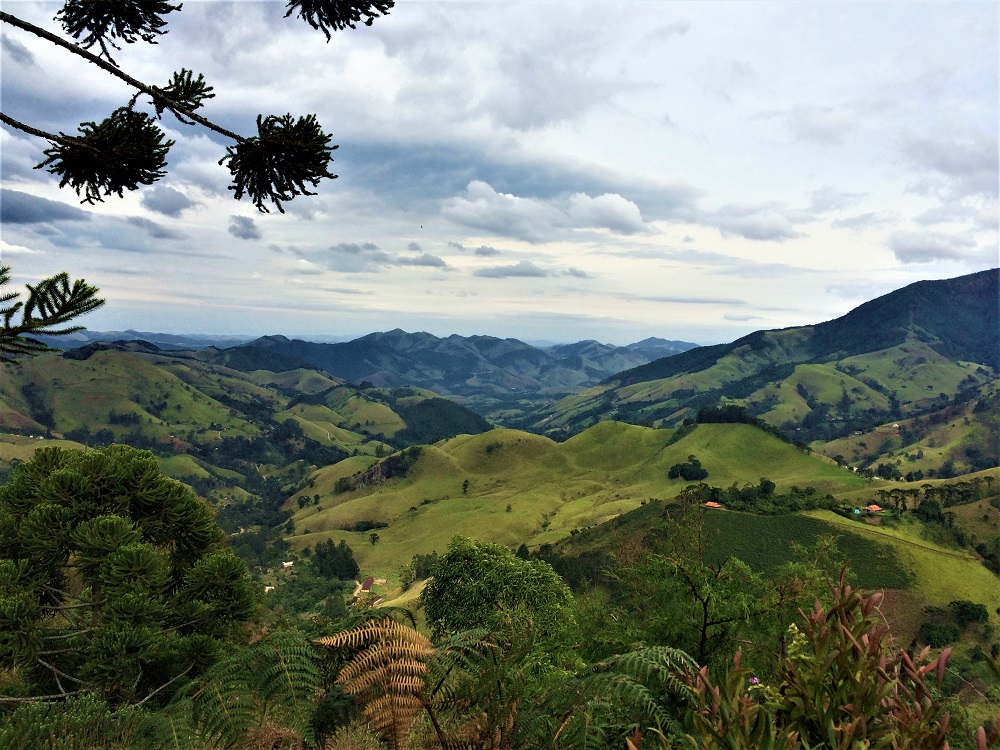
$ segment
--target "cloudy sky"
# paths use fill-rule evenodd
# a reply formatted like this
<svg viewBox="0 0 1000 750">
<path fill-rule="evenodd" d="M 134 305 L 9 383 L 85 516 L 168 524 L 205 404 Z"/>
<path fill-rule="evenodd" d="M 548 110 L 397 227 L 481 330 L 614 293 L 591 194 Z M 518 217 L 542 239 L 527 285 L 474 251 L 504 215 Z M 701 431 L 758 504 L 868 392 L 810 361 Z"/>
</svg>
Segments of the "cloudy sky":
<svg viewBox="0 0 1000 750">
<path fill-rule="evenodd" d="M 19 285 L 65 270 L 100 287 L 109 304 L 84 320 L 92 329 L 336 337 L 393 329 L 559 341 L 592 339 L 623 344 L 653 336 L 704 343 L 726 342 L 753 330 L 821 322 L 915 280 L 953 277 L 998 265 L 998 5 L 994 2 L 703 2 L 552 0 L 400 0 L 390 16 L 327 40 L 275 2 L 187 2 L 157 46 L 133 44 L 114 56 L 125 72 L 160 86 L 181 66 L 203 74 L 216 91 L 203 113 L 232 130 L 251 136 L 257 114 L 315 113 L 336 144 L 336 180 L 268 215 L 230 197 L 224 138 L 165 117 L 162 123 L 173 140 L 168 175 L 153 187 L 91 207 L 35 166 L 46 143 L 3 125 L 0 262 L 11 265 Z M 5 114 L 49 132 L 74 132 L 78 122 L 102 119 L 132 96 L 126 85 L 20 29 L 2 25 L 2 107 Z M 4 1 L 3 10 L 55 31 L 57 4 Z"/>
</svg>

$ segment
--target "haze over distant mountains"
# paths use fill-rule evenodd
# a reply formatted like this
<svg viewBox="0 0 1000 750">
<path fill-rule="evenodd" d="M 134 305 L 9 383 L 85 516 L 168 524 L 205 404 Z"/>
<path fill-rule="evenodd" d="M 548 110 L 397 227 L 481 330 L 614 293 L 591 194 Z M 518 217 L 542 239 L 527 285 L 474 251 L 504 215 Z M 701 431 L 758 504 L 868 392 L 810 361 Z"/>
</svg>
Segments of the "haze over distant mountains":
<svg viewBox="0 0 1000 750">
<path fill-rule="evenodd" d="M 50 345 L 60 348 L 100 346 L 101 342 L 146 341 L 168 351 L 190 350 L 199 360 L 241 371 L 269 370 L 278 372 L 302 368 L 316 368 L 347 382 L 367 383 L 381 387 L 418 386 L 452 398 L 509 398 L 511 394 L 555 397 L 587 388 L 614 374 L 697 347 L 694 343 L 651 338 L 622 347 L 591 340 L 540 348 L 512 338 L 454 335 L 442 338 L 426 333 L 409 333 L 398 329 L 366 335 L 351 341 L 328 343 L 291 339 L 282 335 L 267 336 L 249 341 L 223 337 L 133 332 L 78 332 L 72 340 L 48 339 Z"/>
</svg>

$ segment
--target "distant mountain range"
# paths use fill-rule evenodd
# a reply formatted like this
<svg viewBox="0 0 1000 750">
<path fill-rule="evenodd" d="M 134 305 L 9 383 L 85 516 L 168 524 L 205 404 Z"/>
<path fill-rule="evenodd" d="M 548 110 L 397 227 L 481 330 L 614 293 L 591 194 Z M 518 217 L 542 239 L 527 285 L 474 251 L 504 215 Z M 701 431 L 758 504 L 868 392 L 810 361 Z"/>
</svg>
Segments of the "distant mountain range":
<svg viewBox="0 0 1000 750">
<path fill-rule="evenodd" d="M 343 382 L 387 388 L 414 387 L 427 389 L 467 406 L 493 420 L 516 419 L 545 407 L 561 397 L 591 387 L 616 373 L 697 347 L 693 343 L 652 337 L 621 347 L 592 340 L 539 347 L 511 338 L 453 335 L 443 338 L 424 332 L 411 333 L 396 329 L 341 342 L 317 342 L 272 335 L 251 340 L 207 335 L 180 335 L 132 331 L 97 332 L 83 331 L 64 337 L 46 339 L 46 344 L 59 349 L 125 348 L 148 350 L 184 352 L 201 361 L 243 372 L 267 371 L 281 372 L 304 368 L 315 369 Z"/>
<path fill-rule="evenodd" d="M 352 383 L 369 383 L 381 387 L 415 386 L 429 389 L 448 397 L 492 397 L 509 398 L 510 394 L 565 394 L 590 386 L 609 376 L 665 356 L 695 348 L 695 343 L 650 339 L 623 347 L 587 341 L 541 349 L 512 338 L 504 339 L 487 336 L 465 337 L 454 335 L 442 338 L 426 333 L 410 333 L 397 329 L 387 332 L 375 333 L 344 343 L 317 343 L 277 336 L 268 336 L 241 345 L 222 349 L 210 346 L 197 354 L 205 361 L 243 371 L 290 369 L 306 366 L 316 368 Z"/>
<path fill-rule="evenodd" d="M 545 434 L 571 434 L 608 419 L 663 426 L 676 425 L 702 408 L 728 402 L 743 406 L 752 414 L 804 441 L 829 440 L 886 422 L 928 413 L 955 401 L 967 401 L 994 386 L 1000 364 L 1000 271 L 995 269 L 947 280 L 918 282 L 864 304 L 841 317 L 818 325 L 755 332 L 728 344 L 700 347 L 615 374 L 596 387 L 560 400 L 555 406 L 538 412 L 526 428 Z"/>
<path fill-rule="evenodd" d="M 154 344 L 160 349 L 180 351 L 198 349 L 211 346 L 222 347 L 235 346 L 252 340 L 253 336 L 239 336 L 200 334 L 174 334 L 140 331 L 130 329 L 122 331 L 94 331 L 86 329 L 62 336 L 42 336 L 38 338 L 52 348 L 66 350 L 82 347 L 95 342 L 111 342 L 141 340 Z"/>
<path fill-rule="evenodd" d="M 61 349 L 79 348 L 97 342 L 146 341 L 168 351 L 198 351 L 197 358 L 246 372 L 257 370 L 283 371 L 304 367 L 317 368 L 353 384 L 366 382 L 382 387 L 420 386 L 449 397 L 487 394 L 507 396 L 512 391 L 520 393 L 566 393 L 592 385 L 614 374 L 658 359 L 695 348 L 696 344 L 653 337 L 621 347 L 590 340 L 540 348 L 512 338 L 451 335 L 443 339 L 428 333 L 410 333 L 397 329 L 341 342 L 318 342 L 273 335 L 255 339 L 204 335 L 180 335 L 132 331 L 81 331 L 66 337 L 46 337 L 46 344 Z"/>
</svg>

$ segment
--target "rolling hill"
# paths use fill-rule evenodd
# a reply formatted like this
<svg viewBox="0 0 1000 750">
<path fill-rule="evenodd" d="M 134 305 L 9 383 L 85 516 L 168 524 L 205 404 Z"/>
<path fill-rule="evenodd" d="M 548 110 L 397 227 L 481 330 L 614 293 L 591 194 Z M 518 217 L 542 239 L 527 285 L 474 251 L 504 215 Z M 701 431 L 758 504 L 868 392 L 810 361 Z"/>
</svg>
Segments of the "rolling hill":
<svg viewBox="0 0 1000 750">
<path fill-rule="evenodd" d="M 700 408 L 725 403 L 737 404 L 803 443 L 825 442 L 935 412 L 957 403 L 988 400 L 994 392 L 1000 356 L 998 309 L 998 271 L 994 269 L 950 280 L 918 282 L 860 306 L 841 318 L 812 326 L 755 332 L 732 343 L 688 350 L 612 376 L 592 389 L 560 399 L 553 407 L 536 413 L 528 428 L 543 434 L 565 437 L 608 418 L 656 426 L 671 426 L 693 416 Z M 963 453 L 941 459 L 963 462 Z M 989 454 L 989 441 L 981 449 Z"/>
<path fill-rule="evenodd" d="M 156 451 L 168 473 L 195 485 L 201 493 L 220 501 L 237 496 L 266 494 L 271 504 L 285 500 L 282 487 L 294 487 L 313 467 L 330 465 L 352 455 L 380 456 L 415 443 L 431 442 L 459 433 L 478 433 L 492 426 L 476 414 L 433 393 L 419 389 L 356 388 L 312 369 L 241 371 L 206 363 L 186 352 L 164 351 L 149 341 L 113 343 L 97 342 L 61 355 L 51 353 L 0 368 L 0 432 L 13 433 L 0 441 L 0 466 L 24 452 L 5 449 L 7 445 L 21 445 L 25 435 L 95 445 L 122 442 Z"/>
<path fill-rule="evenodd" d="M 670 467 L 695 453 L 709 472 L 708 482 L 718 487 L 757 482 L 765 475 L 783 492 L 810 486 L 820 495 L 863 489 L 867 480 L 827 460 L 808 454 L 750 425 L 705 424 L 690 431 L 661 430 L 605 421 L 562 443 L 530 433 L 502 428 L 477 435 L 463 435 L 423 447 L 408 473 L 383 481 L 358 481 L 372 462 L 355 459 L 315 471 L 311 478 L 312 486 L 290 499 L 287 508 L 296 509 L 298 497 L 320 496 L 316 504 L 302 503 L 293 517 L 296 533 L 287 540 L 296 550 L 329 538 L 348 541 L 362 566 L 388 577 L 414 554 L 444 550 L 453 534 L 462 534 L 515 546 L 526 542 L 530 547 L 552 542 L 635 509 L 652 498 L 671 499 L 689 483 L 666 478 Z M 372 546 L 367 531 L 350 531 L 360 522 L 377 522 L 379 542 Z"/>
</svg>

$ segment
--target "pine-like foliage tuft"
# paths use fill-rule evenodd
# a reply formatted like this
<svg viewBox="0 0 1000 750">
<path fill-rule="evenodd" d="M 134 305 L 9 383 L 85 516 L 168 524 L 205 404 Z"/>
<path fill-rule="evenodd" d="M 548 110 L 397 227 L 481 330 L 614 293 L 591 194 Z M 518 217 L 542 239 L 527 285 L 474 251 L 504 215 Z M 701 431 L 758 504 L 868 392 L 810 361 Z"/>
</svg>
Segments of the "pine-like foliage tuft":
<svg viewBox="0 0 1000 750">
<path fill-rule="evenodd" d="M 65 335 L 80 330 L 82 326 L 65 326 L 70 320 L 93 310 L 104 304 L 104 300 L 97 297 L 97 289 L 80 280 L 71 283 L 67 274 L 63 273 L 50 278 L 44 279 L 35 286 L 27 285 L 29 295 L 26 301 L 20 301 L 18 292 L 0 294 L 0 362 L 16 361 L 11 357 L 37 354 L 50 349 L 34 336 L 42 335 Z M 0 265 L 0 289 L 10 281 L 10 266 Z M 20 313 L 20 323 L 14 319 Z"/>
<path fill-rule="evenodd" d="M 246 193 L 260 212 L 268 212 L 265 202 L 270 200 L 283 213 L 282 201 L 291 201 L 296 195 L 315 195 L 305 185 L 317 186 L 323 178 L 337 178 L 328 170 L 332 153 L 338 146 L 329 144 L 331 137 L 323 132 L 315 116 L 311 115 L 295 119 L 290 113 L 283 116 L 257 116 L 258 136 L 242 140 L 227 149 L 227 155 L 218 162 L 227 165 L 234 179 L 230 188 L 238 200 Z"/>
<path fill-rule="evenodd" d="M 157 36 L 166 33 L 162 30 L 166 23 L 162 16 L 181 8 L 181 4 L 173 5 L 163 0 L 132 0 L 125 2 L 121 0 L 67 0 L 56 17 L 69 35 L 78 40 L 83 48 L 88 49 L 95 44 L 100 46 L 103 56 L 114 63 L 107 47 L 120 49 L 114 40 L 119 39 L 126 43 L 133 43 L 138 39 L 155 44 Z"/>
<path fill-rule="evenodd" d="M 178 119 L 185 123 L 190 124 L 178 111 L 173 105 L 188 111 L 193 111 L 199 109 L 206 99 L 214 98 L 213 87 L 207 84 L 202 73 L 195 78 L 192 71 L 183 68 L 178 72 L 174 72 L 168 85 L 158 90 L 169 100 L 169 103 L 161 98 L 154 98 L 153 103 L 158 117 L 162 116 L 164 110 L 170 109 Z"/>
<path fill-rule="evenodd" d="M 166 155 L 174 141 L 164 140 L 164 134 L 151 116 L 127 107 L 121 107 L 100 123 L 89 122 L 79 125 L 80 136 L 68 136 L 63 132 L 44 153 L 47 158 L 36 166 L 60 177 L 60 188 L 69 185 L 89 204 L 103 201 L 104 196 L 115 194 L 122 198 L 124 190 L 136 190 L 141 185 L 150 185 L 165 175 Z"/>
<path fill-rule="evenodd" d="M 289 0 L 285 17 L 295 13 L 315 29 L 323 31 L 328 41 L 332 38 L 331 32 L 348 28 L 354 29 L 359 21 L 370 27 L 376 17 L 387 15 L 394 4 L 394 0 Z"/>
</svg>

